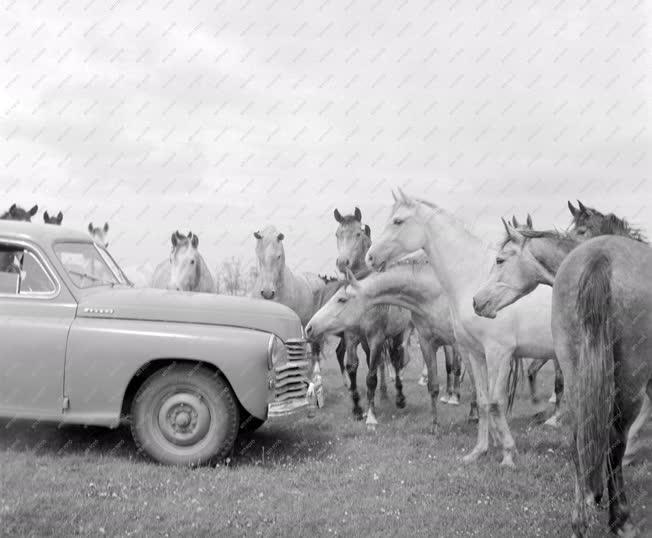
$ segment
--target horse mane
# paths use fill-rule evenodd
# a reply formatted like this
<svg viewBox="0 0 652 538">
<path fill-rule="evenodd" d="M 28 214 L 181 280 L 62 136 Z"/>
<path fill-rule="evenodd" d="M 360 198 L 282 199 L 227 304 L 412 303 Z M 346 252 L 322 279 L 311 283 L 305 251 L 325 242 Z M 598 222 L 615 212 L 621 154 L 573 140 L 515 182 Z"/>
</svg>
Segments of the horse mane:
<svg viewBox="0 0 652 538">
<path fill-rule="evenodd" d="M 577 243 L 577 240 L 573 238 L 566 232 L 561 232 L 557 230 L 535 230 L 525 227 L 520 227 L 515 230 L 521 235 L 527 239 L 537 239 L 541 238 L 546 239 L 546 238 Z M 503 248 L 512 241 L 512 237 L 507 232 L 499 246 L 499 250 Z"/>
<path fill-rule="evenodd" d="M 599 226 L 597 229 L 593 228 L 599 235 L 614 235 L 623 236 L 646 244 L 650 243 L 642 229 L 631 225 L 625 218 L 619 217 L 613 213 L 605 214 L 594 208 L 586 207 L 584 211 L 578 216 L 573 217 L 573 226 L 588 225 L 590 217 L 596 217 L 600 219 Z"/>
<path fill-rule="evenodd" d="M 319 278 L 326 284 L 328 284 L 340 280 L 336 277 L 331 275 L 322 274 L 318 274 Z"/>
</svg>

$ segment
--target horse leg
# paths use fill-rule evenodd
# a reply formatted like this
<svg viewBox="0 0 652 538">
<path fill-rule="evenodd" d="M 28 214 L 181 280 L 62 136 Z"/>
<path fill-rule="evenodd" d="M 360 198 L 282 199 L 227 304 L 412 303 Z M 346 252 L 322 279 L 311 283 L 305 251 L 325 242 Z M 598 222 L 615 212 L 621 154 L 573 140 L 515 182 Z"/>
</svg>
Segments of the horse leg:
<svg viewBox="0 0 652 538">
<path fill-rule="evenodd" d="M 539 405 L 539 400 L 537 395 L 536 380 L 537 375 L 539 371 L 546 363 L 548 359 L 533 359 L 530 363 L 527 373 L 530 391 L 531 401 L 534 406 Z"/>
<path fill-rule="evenodd" d="M 466 370 L 469 374 L 471 386 L 471 397 L 469 414 L 467 418 L 467 423 L 477 423 L 479 419 L 478 406 L 477 394 L 475 377 L 473 373 L 473 370 L 469 356 L 466 352 L 459 351 L 456 344 L 462 362 L 466 363 Z"/>
<path fill-rule="evenodd" d="M 486 359 L 483 355 L 473 352 L 468 355 L 475 384 L 477 396 L 478 416 L 478 432 L 477 443 L 473 450 L 462 459 L 466 463 L 475 462 L 488 451 L 489 418 L 489 408 Z"/>
<path fill-rule="evenodd" d="M 417 384 L 421 386 L 427 386 L 428 382 L 428 367 L 424 358 L 424 365 L 423 367 L 418 381 Z"/>
<path fill-rule="evenodd" d="M 345 335 L 341 334 L 339 342 L 336 351 L 336 357 L 339 365 L 342 378 L 343 384 L 345 388 L 350 388 L 350 379 L 348 374 L 346 370 L 345 360 L 346 350 L 346 346 Z"/>
<path fill-rule="evenodd" d="M 357 352 L 357 347 L 358 343 L 356 339 L 350 336 L 346 337 L 346 369 L 349 376 L 350 382 L 349 388 L 353 404 L 353 414 L 356 420 L 362 420 L 363 416 L 363 411 L 359 404 L 360 398 L 357 388 L 357 371 L 359 362 Z"/>
<path fill-rule="evenodd" d="M 453 345 L 451 348 L 451 368 L 452 372 L 450 376 L 451 387 L 451 395 L 449 399 L 449 405 L 459 405 L 460 401 L 461 366 L 461 358 L 457 346 Z"/>
<path fill-rule="evenodd" d="M 647 422 L 652 413 L 652 381 L 649 381 L 647 387 L 647 391 L 643 396 L 643 401 L 640 412 L 629 430 L 628 438 L 623 463 L 624 466 L 628 465 L 634 460 L 637 453 L 643 445 L 639 441 L 639 435 L 642 428 Z"/>
<path fill-rule="evenodd" d="M 395 373 L 396 403 L 397 408 L 402 409 L 406 407 L 406 400 L 402 389 L 403 387 L 400 375 L 401 366 L 403 365 L 405 349 L 403 345 L 403 336 L 402 334 L 392 339 L 391 352 L 391 360 Z"/>
<path fill-rule="evenodd" d="M 431 338 L 425 338 L 420 332 L 419 337 L 419 343 L 425 364 L 426 362 L 428 390 L 430 394 L 430 404 L 432 408 L 432 431 L 434 434 L 437 430 L 437 398 L 439 395 L 439 383 L 437 377 L 437 350 L 440 346 L 433 342 Z"/>
<path fill-rule="evenodd" d="M 511 360 L 521 360 L 512 358 L 512 352 L 503 350 L 490 350 L 487 354 L 487 365 L 489 381 L 490 400 L 489 407 L 498 434 L 502 445 L 503 455 L 501 465 L 506 466 L 514 466 L 513 457 L 515 450 L 515 444 L 509 428 L 505 414 L 507 406 L 507 382 L 509 374 Z"/>
<path fill-rule="evenodd" d="M 387 369 L 387 358 L 386 353 L 385 346 L 381 346 L 380 355 L 377 366 L 380 376 L 380 394 L 381 400 L 387 400 L 389 399 L 386 380 Z"/>
<path fill-rule="evenodd" d="M 555 411 L 552 417 L 549 418 L 544 424 L 548 426 L 557 427 L 561 426 L 561 414 L 562 416 L 561 406 L 564 388 L 564 381 L 563 374 L 558 361 L 556 357 L 554 357 L 553 362 L 555 370 L 555 381 L 554 390 L 555 396 L 554 400 L 555 406 Z"/>
<path fill-rule="evenodd" d="M 452 369 L 451 346 L 445 345 L 443 348 L 445 360 L 446 380 L 446 389 L 440 397 L 440 401 L 447 404 L 450 402 L 451 390 L 451 371 Z"/>
<path fill-rule="evenodd" d="M 375 393 L 378 381 L 377 375 L 377 371 L 379 364 L 382 359 L 383 346 L 383 342 L 382 338 L 374 338 L 370 343 L 370 364 L 366 380 L 367 384 L 367 394 L 368 406 L 366 423 L 368 430 L 373 431 L 375 430 L 378 423 L 375 414 Z"/>
</svg>

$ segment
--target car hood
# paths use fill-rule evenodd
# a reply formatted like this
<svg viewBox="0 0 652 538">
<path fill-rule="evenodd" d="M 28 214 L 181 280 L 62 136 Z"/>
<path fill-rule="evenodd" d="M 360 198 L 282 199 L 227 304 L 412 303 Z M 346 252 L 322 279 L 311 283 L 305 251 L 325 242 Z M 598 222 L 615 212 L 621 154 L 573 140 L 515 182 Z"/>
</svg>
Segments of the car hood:
<svg viewBox="0 0 652 538">
<path fill-rule="evenodd" d="M 183 292 L 162 289 L 122 287 L 118 288 L 102 288 L 89 290 L 80 300 L 76 316 L 97 318 L 206 324 L 239 327 L 263 331 L 275 334 L 285 341 L 290 338 L 300 338 L 302 334 L 300 318 L 290 309 L 278 303 L 259 299 L 205 293 Z"/>
</svg>

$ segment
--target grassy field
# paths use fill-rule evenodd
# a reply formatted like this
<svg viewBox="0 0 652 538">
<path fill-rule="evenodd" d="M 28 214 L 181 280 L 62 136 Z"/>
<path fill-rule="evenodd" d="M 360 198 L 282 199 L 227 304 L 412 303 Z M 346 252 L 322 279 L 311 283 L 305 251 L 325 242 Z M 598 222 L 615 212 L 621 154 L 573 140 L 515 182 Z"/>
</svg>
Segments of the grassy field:
<svg viewBox="0 0 652 538">
<path fill-rule="evenodd" d="M 569 513 L 572 496 L 572 466 L 568 463 L 561 433 L 534 424 L 524 384 L 510 424 L 519 450 L 515 469 L 501 468 L 496 448 L 481 463 L 466 467 L 459 459 L 475 445 L 476 426 L 465 424 L 468 410 L 468 377 L 465 381 L 462 407 L 440 406 L 440 431 L 435 436 L 429 432 L 429 404 L 426 389 L 417 385 L 419 362 L 414 358 L 404 375 L 408 408 L 397 411 L 390 386 L 390 401 L 379 402 L 377 432 L 367 432 L 363 423 L 352 421 L 348 394 L 342 386 L 333 359 L 323 367 L 328 390 L 326 406 L 315 419 L 294 419 L 266 425 L 254 434 L 240 440 L 231 460 L 215 468 L 187 469 L 168 468 L 149 463 L 137 454 L 128 431 L 9 422 L 0 422 L 0 536 L 303 536 L 443 536 L 520 537 L 570 536 Z M 652 451 L 646 451 L 643 462 L 625 470 L 634 519 L 652 535 Z M 606 513 L 603 509 L 591 536 L 603 536 Z M 552 379 L 546 366 L 540 391 L 549 394 Z"/>
</svg>

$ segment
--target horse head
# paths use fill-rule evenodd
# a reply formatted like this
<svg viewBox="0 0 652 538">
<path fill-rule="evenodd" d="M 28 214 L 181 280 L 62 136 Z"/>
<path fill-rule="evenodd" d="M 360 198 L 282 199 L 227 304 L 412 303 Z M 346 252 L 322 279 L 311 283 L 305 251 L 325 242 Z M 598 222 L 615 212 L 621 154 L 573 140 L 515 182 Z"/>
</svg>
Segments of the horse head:
<svg viewBox="0 0 652 538">
<path fill-rule="evenodd" d="M 278 296 L 279 289 L 282 285 L 283 273 L 285 265 L 285 256 L 283 244 L 284 234 L 279 232 L 274 226 L 268 226 L 264 230 L 253 232 L 257 242 L 255 250 L 259 268 L 259 284 L 261 296 L 265 299 L 272 300 Z"/>
</svg>

